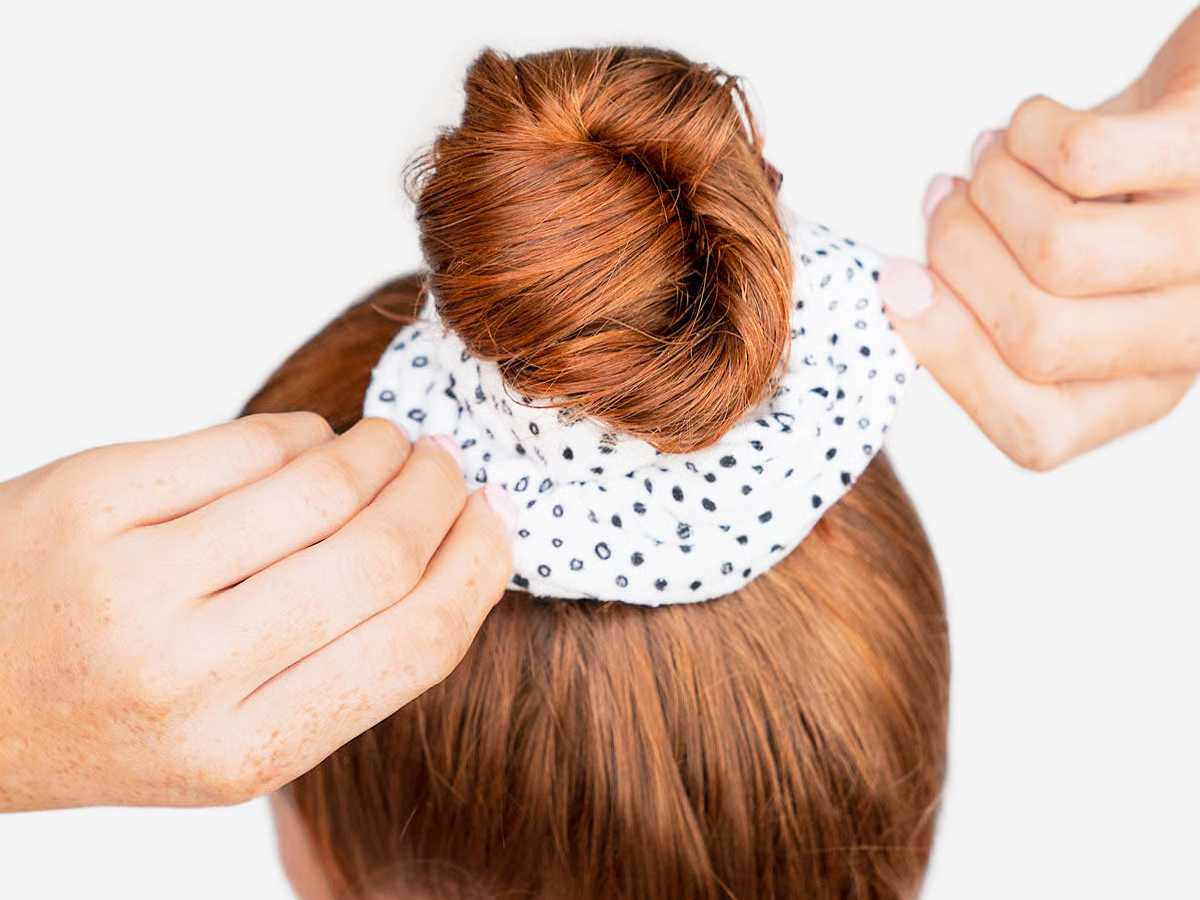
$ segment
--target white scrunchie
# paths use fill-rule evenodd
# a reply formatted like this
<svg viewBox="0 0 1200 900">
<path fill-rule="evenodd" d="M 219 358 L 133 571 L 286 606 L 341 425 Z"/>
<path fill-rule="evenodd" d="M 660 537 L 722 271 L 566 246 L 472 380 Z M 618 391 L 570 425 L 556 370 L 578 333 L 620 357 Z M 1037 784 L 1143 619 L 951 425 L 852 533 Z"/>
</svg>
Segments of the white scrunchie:
<svg viewBox="0 0 1200 900">
<path fill-rule="evenodd" d="M 364 415 L 385 417 L 401 425 L 413 440 L 424 434 L 447 433 L 463 448 L 468 488 L 496 482 L 508 491 L 518 511 L 511 587 L 542 596 L 603 599 L 650 606 L 704 601 L 736 591 L 788 555 L 863 472 L 881 444 L 901 395 L 917 364 L 886 318 L 876 287 L 881 256 L 823 227 L 800 221 L 792 226 L 791 245 L 796 262 L 789 364 L 773 394 L 747 413 L 716 445 L 688 454 L 663 454 L 641 439 L 613 433 L 602 423 L 517 397 L 504 383 L 495 364 L 471 357 L 460 340 L 441 323 L 431 299 L 416 322 L 401 330 L 375 367 L 364 405 Z"/>
</svg>

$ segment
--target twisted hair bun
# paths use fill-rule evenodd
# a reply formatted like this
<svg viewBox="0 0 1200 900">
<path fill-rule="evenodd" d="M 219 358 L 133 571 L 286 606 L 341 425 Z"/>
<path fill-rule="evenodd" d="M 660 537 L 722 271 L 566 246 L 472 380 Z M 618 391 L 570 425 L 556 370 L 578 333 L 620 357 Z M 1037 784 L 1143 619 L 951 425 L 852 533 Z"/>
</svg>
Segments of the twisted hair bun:
<svg viewBox="0 0 1200 900">
<path fill-rule="evenodd" d="M 777 212 L 774 189 L 761 157 L 761 140 L 736 79 L 672 53 L 653 49 L 560 50 L 513 59 L 486 50 L 469 69 L 462 124 L 438 137 L 430 154 L 411 171 L 411 185 L 439 312 L 477 357 L 496 361 L 507 383 L 522 395 L 570 407 L 669 452 L 689 452 L 715 443 L 765 391 L 788 345 L 792 262 Z"/>
</svg>

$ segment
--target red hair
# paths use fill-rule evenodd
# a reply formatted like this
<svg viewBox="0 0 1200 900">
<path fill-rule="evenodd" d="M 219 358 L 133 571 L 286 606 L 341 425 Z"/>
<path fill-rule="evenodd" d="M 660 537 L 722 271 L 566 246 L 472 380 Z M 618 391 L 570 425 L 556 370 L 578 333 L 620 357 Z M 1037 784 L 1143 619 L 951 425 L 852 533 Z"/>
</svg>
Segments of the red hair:
<svg viewBox="0 0 1200 900">
<path fill-rule="evenodd" d="M 473 65 L 466 81 L 467 102 L 461 126 L 438 137 L 430 156 L 410 174 L 422 239 L 439 311 L 477 357 L 496 361 L 506 381 L 519 393 L 572 407 L 669 452 L 687 452 L 713 443 L 764 393 L 788 343 L 792 262 L 761 155 L 761 139 L 735 80 L 664 50 L 614 48 L 592 51 L 560 51 L 512 60 L 487 50 Z"/>
<path fill-rule="evenodd" d="M 941 583 L 920 522 L 882 455 L 791 555 L 739 592 L 701 604 L 652 609 L 589 601 L 556 601 L 511 591 L 489 616 L 462 664 L 449 678 L 294 782 L 289 790 L 320 858 L 343 894 L 372 897 L 422 887 L 443 897 L 618 898 L 902 898 L 916 895 L 927 861 L 944 773 L 949 667 Z M 736 80 L 668 52 L 621 49 L 561 51 L 513 60 L 486 51 L 469 72 L 463 125 L 441 137 L 412 180 L 438 309 L 477 355 L 495 360 L 518 393 L 556 400 L 670 451 L 713 443 L 765 390 L 787 344 L 790 259 L 753 121 L 738 108 Z M 280 367 L 245 412 L 313 409 L 343 430 L 357 419 L 371 366 L 419 301 L 422 278 L 393 281 L 334 322 Z"/>
</svg>

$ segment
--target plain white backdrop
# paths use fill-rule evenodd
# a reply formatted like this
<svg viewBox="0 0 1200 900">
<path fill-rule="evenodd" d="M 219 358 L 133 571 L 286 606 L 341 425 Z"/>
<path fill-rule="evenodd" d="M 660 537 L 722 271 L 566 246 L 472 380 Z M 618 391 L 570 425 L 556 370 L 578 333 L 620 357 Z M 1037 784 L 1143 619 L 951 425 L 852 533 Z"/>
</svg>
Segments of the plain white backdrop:
<svg viewBox="0 0 1200 900">
<path fill-rule="evenodd" d="M 380 281 L 419 265 L 416 234 L 399 180 L 404 161 L 459 115 L 464 67 L 485 44 L 511 52 L 616 42 L 665 45 L 747 77 L 790 206 L 885 251 L 923 259 L 922 190 L 935 171 L 964 172 L 976 133 L 1005 123 L 1017 103 L 1034 92 L 1089 106 L 1126 85 L 1191 8 L 1194 0 L 1149 0 L 1121 8 L 1083 0 L 793 2 L 568 4 L 223 2 L 171 4 L 6 2 L 0 11 L 0 479 L 94 445 L 181 433 L 230 418 L 276 364 L 334 314 Z M 1168 420 L 1044 476 L 1021 471 L 995 451 L 924 373 L 903 408 L 889 449 L 930 533 L 946 583 L 954 658 L 950 778 L 924 899 L 1199 897 L 1194 871 L 1200 841 L 1197 706 L 1199 691 L 1200 390 Z M 0 897 L 287 898 L 264 801 L 223 810 L 90 810 L 0 816 Z"/>
</svg>

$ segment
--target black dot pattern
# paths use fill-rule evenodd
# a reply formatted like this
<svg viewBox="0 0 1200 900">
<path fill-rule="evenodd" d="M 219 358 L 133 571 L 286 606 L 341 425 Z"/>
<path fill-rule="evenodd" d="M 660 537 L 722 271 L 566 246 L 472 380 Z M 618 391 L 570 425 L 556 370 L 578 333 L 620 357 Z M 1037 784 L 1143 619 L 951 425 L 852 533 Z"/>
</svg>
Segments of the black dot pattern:
<svg viewBox="0 0 1200 900">
<path fill-rule="evenodd" d="M 646 605 L 699 602 L 733 592 L 789 554 L 830 507 L 851 488 L 880 446 L 900 396 L 911 381 L 916 363 L 886 318 L 874 276 L 884 261 L 878 254 L 820 226 L 793 219 L 789 224 L 797 265 L 793 302 L 791 363 L 772 395 L 752 410 L 714 446 L 686 455 L 662 454 L 643 441 L 612 432 L 597 421 L 521 397 L 506 386 L 494 364 L 475 360 L 443 325 L 430 296 L 417 321 L 403 329 L 377 364 L 364 403 L 364 415 L 386 417 L 400 424 L 413 440 L 425 434 L 447 434 L 462 447 L 469 487 L 495 483 L 510 492 L 519 513 L 511 586 L 541 596 L 606 599 Z"/>
</svg>

